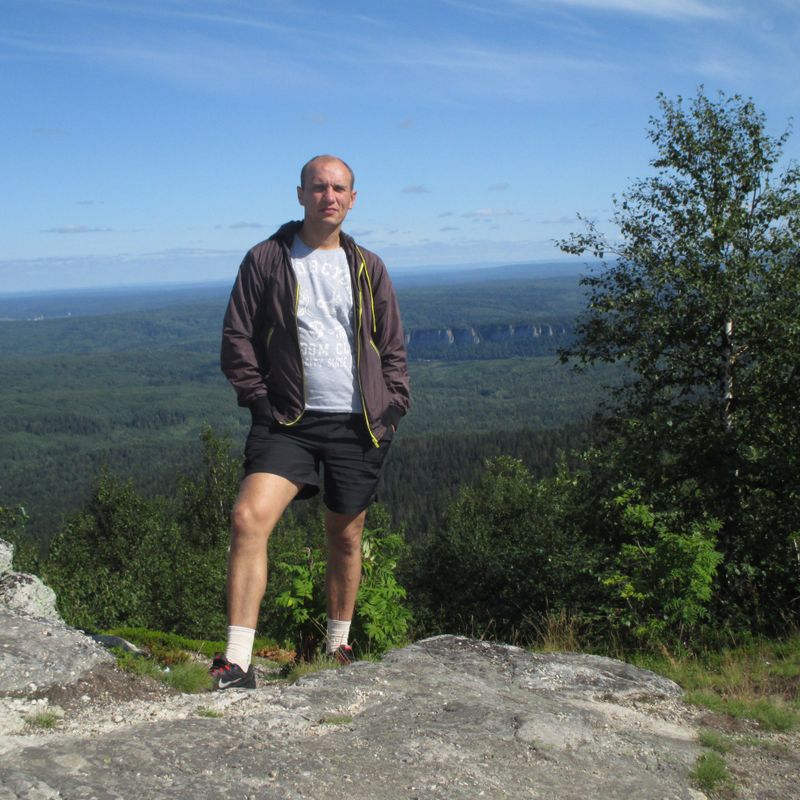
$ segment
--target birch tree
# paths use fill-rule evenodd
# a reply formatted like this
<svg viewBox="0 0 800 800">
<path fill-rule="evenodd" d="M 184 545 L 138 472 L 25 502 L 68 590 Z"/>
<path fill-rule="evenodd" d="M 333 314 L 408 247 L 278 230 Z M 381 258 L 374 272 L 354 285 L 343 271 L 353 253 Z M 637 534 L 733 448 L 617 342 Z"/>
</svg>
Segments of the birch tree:
<svg viewBox="0 0 800 800">
<path fill-rule="evenodd" d="M 635 181 L 614 203 L 613 221 L 619 235 L 604 235 L 592 221 L 559 244 L 568 253 L 593 255 L 601 264 L 584 279 L 588 303 L 576 323 L 576 343 L 561 353 L 561 359 L 583 365 L 599 361 L 625 363 L 630 369 L 628 381 L 617 391 L 615 408 L 606 420 L 615 434 L 615 459 L 652 492 L 666 491 L 674 501 L 682 486 L 684 501 L 722 521 L 721 541 L 727 549 L 730 576 L 735 563 L 752 571 L 746 581 L 768 580 L 766 561 L 797 573 L 784 578 L 799 587 L 800 565 L 790 558 L 800 530 L 800 459 L 800 170 L 782 157 L 789 130 L 775 137 L 767 132 L 765 115 L 740 95 L 707 97 L 702 89 L 688 102 L 659 95 L 660 116 L 650 118 L 648 136 L 656 150 L 650 176 Z"/>
</svg>

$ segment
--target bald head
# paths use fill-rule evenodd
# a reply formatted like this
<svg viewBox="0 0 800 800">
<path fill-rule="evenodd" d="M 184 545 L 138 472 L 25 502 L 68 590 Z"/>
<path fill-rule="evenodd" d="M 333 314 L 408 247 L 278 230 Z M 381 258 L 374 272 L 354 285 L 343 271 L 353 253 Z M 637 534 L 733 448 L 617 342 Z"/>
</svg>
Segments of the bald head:
<svg viewBox="0 0 800 800">
<path fill-rule="evenodd" d="M 354 175 L 353 171 L 345 161 L 335 156 L 329 155 L 317 155 L 304 164 L 301 170 L 300 181 L 300 188 L 306 189 L 306 180 L 308 176 L 309 169 L 315 164 L 321 162 L 335 162 L 342 165 L 347 171 L 350 177 L 350 190 L 354 190 Z"/>
</svg>

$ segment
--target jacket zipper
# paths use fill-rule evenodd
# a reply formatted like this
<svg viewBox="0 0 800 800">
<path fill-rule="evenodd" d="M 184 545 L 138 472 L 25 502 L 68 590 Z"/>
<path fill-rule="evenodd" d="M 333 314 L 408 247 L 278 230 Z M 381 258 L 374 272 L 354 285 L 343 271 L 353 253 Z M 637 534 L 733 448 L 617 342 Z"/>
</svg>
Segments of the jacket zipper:
<svg viewBox="0 0 800 800">
<path fill-rule="evenodd" d="M 366 406 L 366 401 L 363 389 L 360 364 L 361 356 L 361 338 L 363 307 L 363 292 L 360 279 L 362 271 L 365 273 L 370 293 L 372 299 L 371 284 L 363 255 L 356 245 L 356 250 L 360 259 L 360 267 L 356 276 L 356 282 L 358 290 L 358 316 L 356 334 L 356 352 L 357 370 L 361 399 L 362 411 L 367 429 L 373 444 L 376 448 L 380 448 L 380 443 L 373 432 Z M 375 326 L 374 313 L 374 302 L 371 302 L 373 313 L 373 327 Z M 374 345 L 370 336 L 370 344 Z"/>
<path fill-rule="evenodd" d="M 300 284 L 295 275 L 295 290 L 294 313 L 294 319 L 295 331 L 303 390 L 303 399 L 302 408 L 299 414 L 294 420 L 283 423 L 286 426 L 292 426 L 298 423 L 304 415 L 306 400 L 306 381 L 304 371 L 302 355 L 300 349 L 299 336 L 298 315 L 300 288 Z M 293 273 L 293 268 L 291 265 L 291 257 L 289 254 L 289 261 L 290 269 Z"/>
</svg>

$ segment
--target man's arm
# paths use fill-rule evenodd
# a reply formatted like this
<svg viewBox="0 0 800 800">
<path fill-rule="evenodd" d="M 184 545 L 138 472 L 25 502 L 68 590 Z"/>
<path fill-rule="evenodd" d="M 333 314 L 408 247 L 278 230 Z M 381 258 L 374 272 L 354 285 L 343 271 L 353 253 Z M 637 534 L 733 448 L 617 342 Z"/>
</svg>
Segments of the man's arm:
<svg viewBox="0 0 800 800">
<path fill-rule="evenodd" d="M 259 357 L 260 346 L 255 343 L 261 326 L 260 313 L 264 288 L 264 276 L 260 273 L 250 250 L 243 260 L 231 293 L 224 319 L 221 349 L 221 369 L 236 391 L 239 406 L 250 408 L 254 417 L 272 416 Z"/>
<path fill-rule="evenodd" d="M 408 372 L 405 339 L 398 303 L 392 283 L 385 266 L 381 260 L 376 257 L 376 263 L 373 272 L 373 287 L 376 327 L 375 342 L 381 355 L 382 370 L 385 383 L 392 397 L 386 419 L 396 430 L 400 420 L 407 412 L 410 406 L 410 384 Z"/>
</svg>

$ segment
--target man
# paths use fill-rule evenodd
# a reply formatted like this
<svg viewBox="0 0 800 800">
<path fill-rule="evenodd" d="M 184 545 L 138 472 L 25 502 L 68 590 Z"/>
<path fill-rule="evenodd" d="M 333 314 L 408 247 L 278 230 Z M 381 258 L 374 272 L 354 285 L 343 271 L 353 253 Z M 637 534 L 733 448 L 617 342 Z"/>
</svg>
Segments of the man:
<svg viewBox="0 0 800 800">
<path fill-rule="evenodd" d="M 253 423 L 245 446 L 245 475 L 233 510 L 227 586 L 228 636 L 225 654 L 215 658 L 210 672 L 216 689 L 255 687 L 251 656 L 260 603 L 267 585 L 267 539 L 292 499 L 309 497 L 319 491 L 320 464 L 324 465 L 325 532 L 328 550 L 326 581 L 328 621 L 326 650 L 341 663 L 351 663 L 354 654 L 347 640 L 361 574 L 361 537 L 368 505 L 372 502 L 383 462 L 396 427 L 409 406 L 409 386 L 404 337 L 395 294 L 383 261 L 342 232 L 341 227 L 356 198 L 353 172 L 343 160 L 329 155 L 313 157 L 302 169 L 297 197 L 304 210 L 303 221 L 284 224 L 272 237 L 249 250 L 242 263 L 224 318 L 221 367 L 237 392 L 239 404 L 250 409 Z"/>
</svg>

